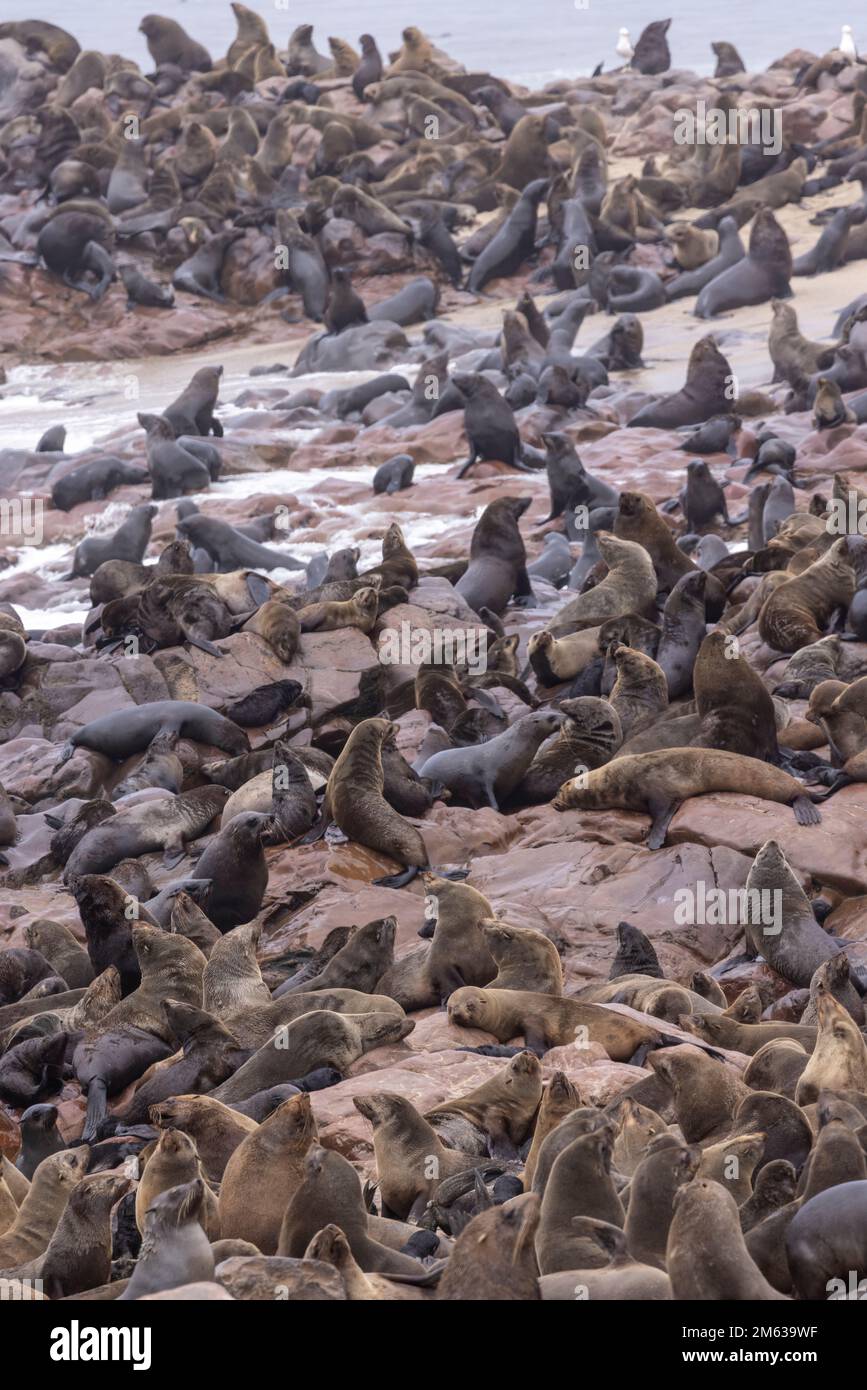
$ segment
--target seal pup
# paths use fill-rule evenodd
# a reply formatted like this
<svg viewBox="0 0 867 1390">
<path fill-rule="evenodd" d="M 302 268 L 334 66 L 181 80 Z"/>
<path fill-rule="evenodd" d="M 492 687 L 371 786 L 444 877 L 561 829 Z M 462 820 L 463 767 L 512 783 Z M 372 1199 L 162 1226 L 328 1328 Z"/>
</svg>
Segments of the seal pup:
<svg viewBox="0 0 867 1390">
<path fill-rule="evenodd" d="M 541 1207 L 540 1197 L 533 1193 L 525 1193 L 477 1215 L 459 1236 L 437 1287 L 436 1299 L 450 1301 L 534 1301 L 540 1298 L 535 1242 Z"/>
<path fill-rule="evenodd" d="M 485 743 L 473 747 L 445 750 L 428 758 L 419 770 L 419 776 L 444 784 L 455 796 L 467 801 L 475 809 L 488 804 L 495 810 L 514 790 L 526 773 L 540 745 L 558 731 L 564 716 L 555 712 L 535 712 L 526 715 L 509 729 Z"/>
<path fill-rule="evenodd" d="M 214 1257 L 211 1244 L 201 1224 L 201 1214 L 206 1195 L 206 1183 L 200 1175 L 191 1181 L 162 1191 L 155 1197 L 144 1218 L 144 1233 L 140 1252 L 131 1279 L 117 1301 L 130 1301 L 197 1281 L 212 1281 L 214 1273 Z"/>
</svg>

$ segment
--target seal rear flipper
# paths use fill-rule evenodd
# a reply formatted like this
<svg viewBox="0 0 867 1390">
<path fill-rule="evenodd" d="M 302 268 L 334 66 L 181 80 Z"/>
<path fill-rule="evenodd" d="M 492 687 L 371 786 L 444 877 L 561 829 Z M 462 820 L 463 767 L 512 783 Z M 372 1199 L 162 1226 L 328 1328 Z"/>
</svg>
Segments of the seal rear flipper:
<svg viewBox="0 0 867 1390">
<path fill-rule="evenodd" d="M 401 874 L 379 878 L 372 881 L 375 886 L 383 886 L 397 889 L 401 888 L 414 879 L 420 871 L 418 866 L 408 866 Z"/>
<path fill-rule="evenodd" d="M 484 1056 L 499 1057 L 512 1057 L 527 1049 L 515 1046 L 495 1044 L 487 1044 L 476 1047 L 460 1047 L 456 1050 Z"/>
<path fill-rule="evenodd" d="M 323 839 L 327 830 L 331 823 L 331 817 L 323 803 L 316 819 L 311 828 L 297 843 L 304 845 L 315 843 Z"/>
<path fill-rule="evenodd" d="M 225 654 L 207 639 L 195 636 L 185 631 L 184 635 L 189 644 L 216 658 L 221 658 Z"/>
<path fill-rule="evenodd" d="M 826 785 L 826 791 L 817 794 L 818 798 L 824 801 L 828 799 L 845 786 L 853 784 L 855 780 L 842 771 L 835 769 L 828 769 L 833 775 Z M 802 822 L 795 811 L 796 817 L 800 823 L 816 823 L 814 822 Z M 816 810 L 815 806 L 808 802 L 812 810 Z M 817 781 L 824 781 L 822 774 Z M 807 799 L 798 797 L 798 801 Z M 794 810 L 797 803 L 793 803 Z"/>
<path fill-rule="evenodd" d="M 438 873 L 438 877 L 452 881 L 463 881 L 469 877 L 469 869 L 455 869 L 457 870 L 442 871 Z M 420 929 L 419 935 L 423 934 Z M 430 872 L 437 872 L 435 869 Z"/>
<path fill-rule="evenodd" d="M 474 465 L 478 461 L 475 452 L 461 467 L 456 475 L 456 479 L 462 479 L 466 474 Z"/>
<path fill-rule="evenodd" d="M 799 825 L 815 825 L 821 823 L 821 814 L 818 808 L 807 795 L 801 795 L 796 797 L 792 803 L 792 809 Z"/>
</svg>

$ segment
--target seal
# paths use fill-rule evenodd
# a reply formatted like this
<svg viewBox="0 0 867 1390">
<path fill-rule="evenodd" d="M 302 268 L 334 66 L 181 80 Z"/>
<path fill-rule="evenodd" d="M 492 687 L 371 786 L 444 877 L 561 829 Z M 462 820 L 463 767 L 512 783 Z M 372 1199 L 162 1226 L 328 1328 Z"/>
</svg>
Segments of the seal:
<svg viewBox="0 0 867 1390">
<path fill-rule="evenodd" d="M 740 1079 L 740 1073 L 696 1047 L 687 1044 L 652 1053 L 647 1063 L 668 1090 L 677 1122 L 688 1144 L 712 1143 L 730 1133 L 733 1119 L 741 1102 L 752 1096 Z"/>
<path fill-rule="evenodd" d="M 167 998 L 162 1005 L 171 1031 L 183 1050 L 164 1063 L 157 1063 L 143 1075 L 129 1103 L 117 1113 L 125 1127 L 146 1123 L 151 1106 L 178 1094 L 189 1095 L 210 1091 L 225 1080 L 246 1060 L 247 1052 L 241 1048 L 230 1030 L 210 1014 L 195 1006 Z"/>
<path fill-rule="evenodd" d="M 116 276 L 115 266 L 103 243 L 111 238 L 110 227 L 103 217 L 80 211 L 60 210 L 40 230 L 35 249 L 49 270 L 60 277 L 67 286 L 88 295 L 93 302 L 99 302 Z M 98 277 L 94 286 L 84 278 L 88 273 Z M 100 206 L 89 202 L 91 208 Z"/>
<path fill-rule="evenodd" d="M 539 1299 L 538 1267 L 534 1244 L 542 1202 L 536 1194 L 526 1193 L 503 1204 L 482 1212 L 471 1221 L 460 1235 L 437 1287 L 436 1299 L 449 1301 L 534 1301 Z"/>
<path fill-rule="evenodd" d="M 308 1094 L 300 1093 L 283 1103 L 239 1144 L 227 1162 L 220 1189 L 219 1216 L 223 1238 L 248 1240 L 266 1255 L 276 1254 L 284 1214 L 290 1200 L 303 1181 L 305 1156 L 319 1137 Z M 258 1194 L 256 1201 L 250 1200 L 253 1190 Z"/>
<path fill-rule="evenodd" d="M 117 487 L 127 484 L 138 485 L 148 481 L 148 472 L 144 467 L 109 456 L 76 466 L 53 484 L 51 490 L 52 506 L 67 512 L 80 503 L 103 498 Z"/>
<path fill-rule="evenodd" d="M 46 1250 L 72 1192 L 86 1174 L 90 1152 L 86 1143 L 74 1149 L 67 1149 L 44 1158 L 35 1170 L 31 1184 L 21 1201 L 14 1222 L 0 1238 L 0 1269 L 10 1270 L 42 1255 Z"/>
<path fill-rule="evenodd" d="M 108 1282 L 111 1273 L 112 1245 L 111 1219 L 112 1209 L 131 1187 L 130 1180 L 120 1174 L 106 1173 L 92 1173 L 81 1180 L 71 1193 L 41 1263 L 39 1276 L 46 1296 L 52 1299 L 70 1298 Z"/>
<path fill-rule="evenodd" d="M 201 368 L 195 372 L 189 383 L 180 394 L 161 414 L 170 421 L 177 437 L 188 436 L 206 436 L 210 434 L 221 437 L 223 432 L 221 424 L 214 414 L 219 392 L 220 380 L 223 370 L 222 366 Z"/>
<path fill-rule="evenodd" d="M 380 1192 L 382 1215 L 415 1223 L 422 1216 L 439 1183 L 474 1166 L 476 1161 L 472 1156 L 457 1149 L 445 1147 L 435 1130 L 409 1100 L 388 1091 L 353 1097 L 354 1108 L 372 1125 L 378 1187 Z"/>
<path fill-rule="evenodd" d="M 714 257 L 700 266 L 676 276 L 665 285 L 668 302 L 700 292 L 723 272 L 744 258 L 747 253 L 740 238 L 738 224 L 734 218 L 729 216 L 721 219 L 717 225 L 716 231 L 719 239 L 719 251 Z"/>
<path fill-rule="evenodd" d="M 252 920 L 259 910 L 268 882 L 268 869 L 262 848 L 263 838 L 270 829 L 270 818 L 266 814 L 249 811 L 235 816 L 211 841 L 197 862 L 196 875 L 211 882 L 200 902 L 203 911 L 218 930 L 223 931 Z"/>
<path fill-rule="evenodd" d="M 683 426 L 701 424 L 713 416 L 730 412 L 733 398 L 731 394 L 733 375 L 731 367 L 710 335 L 697 341 L 690 354 L 685 385 L 680 391 L 642 407 L 627 423 L 628 427 L 652 427 L 664 429 L 676 429 Z"/>
<path fill-rule="evenodd" d="M 867 1197 L 867 1179 L 858 1181 L 841 1183 L 815 1195 L 796 1212 L 786 1235 L 785 1250 L 795 1291 L 800 1299 L 849 1299 L 852 1277 L 859 1286 L 867 1266 L 864 1255 L 867 1232 L 864 1217 L 864 1202 Z"/>
<path fill-rule="evenodd" d="M 514 207 L 495 235 L 474 262 L 467 283 L 468 290 L 478 294 L 490 280 L 515 274 L 534 251 L 539 204 L 544 197 L 549 186 L 547 179 L 541 178 L 527 183 Z"/>
<path fill-rule="evenodd" d="M 19 1121 L 21 1146 L 15 1160 L 15 1167 L 28 1181 L 32 1180 L 34 1172 L 43 1159 L 64 1149 L 65 1145 L 56 1127 L 58 1111 L 56 1106 L 49 1104 L 36 1104 L 29 1107 L 22 1113 Z"/>
<path fill-rule="evenodd" d="M 541 1064 L 532 1051 L 520 1051 L 492 1078 L 467 1094 L 441 1103 L 426 1113 L 425 1117 L 451 1146 L 469 1152 L 490 1153 L 492 1158 L 514 1159 L 518 1158 L 518 1148 L 527 1138 L 542 1095 Z"/>
<path fill-rule="evenodd" d="M 367 311 L 363 299 L 353 290 L 350 272 L 344 267 L 338 267 L 332 272 L 328 300 L 324 315 L 324 323 L 329 334 L 337 335 L 346 329 L 369 322 Z"/>
<path fill-rule="evenodd" d="M 64 746 L 57 767 L 62 766 L 72 755 L 76 748 L 86 748 L 118 761 L 124 761 L 135 753 L 144 752 L 157 735 L 168 732 L 222 749 L 232 755 L 249 751 L 249 743 L 245 733 L 215 711 L 195 702 L 166 700 L 147 703 L 97 718 L 76 731 Z"/>
<path fill-rule="evenodd" d="M 155 15 L 147 15 L 140 21 L 139 32 L 144 34 L 151 57 L 158 68 L 168 65 L 175 65 L 184 72 L 196 71 L 206 72 L 211 70 L 212 60 L 204 47 L 190 38 L 180 24 L 171 19 Z"/>
<path fill-rule="evenodd" d="M 475 527 L 471 541 L 469 566 L 455 587 L 471 608 L 478 612 L 485 607 L 498 614 L 503 612 L 511 598 L 527 600 L 532 598 L 532 590 L 526 567 L 526 551 L 518 525 L 519 518 L 529 507 L 531 498 L 500 498 L 487 506 Z"/>
<path fill-rule="evenodd" d="M 763 957 L 772 969 L 793 985 L 803 988 L 810 987 L 814 972 L 844 950 L 844 944 L 829 936 L 817 922 L 810 902 L 788 862 L 778 842 L 772 839 L 766 842 L 757 853 L 747 879 L 746 893 L 779 894 L 782 917 L 782 930 L 776 931 L 753 921 L 753 913 L 749 913 L 745 927 L 746 944 L 749 952 Z M 760 900 L 748 895 L 747 902 L 753 903 Z M 858 1004 L 853 990 L 852 1005 Z M 773 896 L 764 901 L 775 901 Z"/>
<path fill-rule="evenodd" d="M 689 691 L 693 683 L 693 668 L 706 631 L 705 599 L 706 575 L 701 572 L 688 572 L 678 579 L 667 598 L 662 615 L 662 631 L 656 653 L 656 661 L 665 675 L 669 701 L 673 701 Z"/>
<path fill-rule="evenodd" d="M 536 1250 L 541 1275 L 546 1275 L 582 1267 L 587 1261 L 583 1258 L 584 1236 L 579 1223 L 577 1230 L 573 1218 L 591 1217 L 622 1229 L 625 1212 L 611 1177 L 611 1161 L 613 1145 L 613 1126 L 603 1124 L 591 1132 L 577 1137 L 560 1152 L 553 1164 L 545 1186 L 536 1241 Z"/>
<path fill-rule="evenodd" d="M 245 1137 L 257 1129 L 256 1121 L 208 1096 L 175 1097 L 151 1107 L 150 1118 L 154 1124 L 181 1130 L 193 1138 L 209 1181 L 220 1182 L 230 1156 Z"/>
<path fill-rule="evenodd" d="M 201 1176 L 160 1193 L 146 1213 L 141 1251 L 130 1280 L 117 1301 L 131 1301 L 201 1281 L 213 1281 L 214 1257 L 210 1242 L 201 1224 L 201 1214 L 206 1197 L 207 1185 Z"/>
<path fill-rule="evenodd" d="M 381 1013 L 341 1014 L 319 1009 L 302 1015 L 281 1029 L 279 1046 L 271 1039 L 250 1057 L 231 1078 L 211 1093 L 213 1098 L 228 1103 L 245 1100 L 259 1091 L 307 1073 L 318 1067 L 329 1066 L 344 1074 L 355 1060 L 373 1048 L 401 1040 L 413 1030 L 415 1022 L 404 1017 Z"/>
<path fill-rule="evenodd" d="M 799 574 L 779 585 L 766 600 L 759 614 L 759 633 L 761 640 L 778 652 L 794 652 L 821 640 L 836 608 L 849 606 L 854 594 L 854 571 L 849 561 L 849 538 L 841 537 L 822 555 Z"/>
<path fill-rule="evenodd" d="M 654 21 L 646 26 L 636 42 L 630 62 L 630 66 L 634 71 L 647 75 L 657 75 L 667 71 L 671 65 L 671 57 L 666 35 L 671 23 L 670 18 L 660 21 Z"/>
<path fill-rule="evenodd" d="M 418 771 L 420 776 L 442 784 L 456 797 L 468 802 L 475 810 L 487 804 L 497 810 L 524 777 L 540 745 L 559 729 L 563 716 L 554 712 L 535 712 L 526 715 L 503 733 L 480 745 L 442 751 L 427 759 Z"/>
<path fill-rule="evenodd" d="M 155 1146 L 147 1159 L 136 1191 L 135 1210 L 136 1223 L 140 1232 L 144 1233 L 146 1213 L 160 1193 L 193 1181 L 201 1175 L 201 1166 L 195 1144 L 190 1137 L 178 1130 L 167 1129 L 161 1132 Z M 199 1219 L 206 1234 L 213 1240 L 221 1237 L 217 1198 L 206 1184 L 204 1198 L 200 1208 Z"/>
<path fill-rule="evenodd" d="M 229 795 L 227 789 L 213 785 L 120 808 L 116 815 L 86 833 L 67 860 L 64 875 L 67 881 L 77 876 L 109 873 L 121 860 L 163 850 L 165 867 L 175 867 L 186 855 L 186 843 L 201 836 L 221 810 Z"/>
<path fill-rule="evenodd" d="M 275 999 L 291 993 L 333 989 L 350 989 L 372 994 L 377 983 L 393 963 L 394 945 L 397 922 L 393 916 L 371 921 L 354 932 L 346 944 L 332 956 L 322 971 L 295 983 L 294 979 L 286 980 L 274 993 Z"/>
<path fill-rule="evenodd" d="M 379 881 L 386 886 L 399 887 L 414 877 L 420 868 L 428 868 L 428 854 L 420 833 L 393 809 L 383 797 L 384 780 L 380 749 L 385 739 L 398 733 L 397 727 L 384 719 L 366 719 L 352 731 L 329 777 L 325 795 L 326 812 L 349 839 L 394 859 L 407 867 L 404 873 Z"/>
<path fill-rule="evenodd" d="M 227 252 L 232 245 L 245 235 L 242 228 L 233 228 L 213 235 L 172 272 L 172 288 L 221 303 L 226 303 L 226 296 L 222 288 L 222 271 Z"/>
<path fill-rule="evenodd" d="M 657 578 L 653 560 L 644 544 L 634 538 L 622 538 L 600 531 L 597 538 L 599 550 L 608 568 L 608 574 L 594 588 L 573 598 L 557 611 L 549 625 L 550 632 L 556 637 L 598 625 L 633 614 L 641 616 L 656 606 Z"/>
<path fill-rule="evenodd" d="M 861 1091 L 867 1087 L 867 1045 L 861 1032 L 849 1013 L 823 985 L 819 987 L 817 1002 L 818 1035 L 814 1050 L 799 1080 L 795 1098 L 798 1105 L 807 1105 L 818 1099 L 820 1090 L 844 1091 L 848 1090 Z"/>
<path fill-rule="evenodd" d="M 786 299 L 791 297 L 790 279 L 793 272 L 793 264 L 787 235 L 776 219 L 770 207 L 760 206 L 753 221 L 747 256 L 725 270 L 702 289 L 693 311 L 698 318 L 709 318 L 736 308 L 763 303 L 773 298 Z"/>
<path fill-rule="evenodd" d="M 553 995 L 563 994 L 563 972 L 557 948 L 543 933 L 492 919 L 481 924 L 486 945 L 498 968 L 496 976 L 489 982 L 492 989 L 520 988 Z"/>
<path fill-rule="evenodd" d="M 402 1008 L 411 1010 L 445 1003 L 454 990 L 467 983 L 482 984 L 492 980 L 497 972 L 497 966 L 482 934 L 482 924 L 492 918 L 493 910 L 487 898 L 469 885 L 425 874 L 424 881 L 427 894 L 426 910 L 435 918 L 430 948 L 401 957 L 379 978 L 378 988 L 382 994 L 390 995 Z M 429 934 L 426 925 L 421 934 Z"/>
<path fill-rule="evenodd" d="M 286 1208 L 280 1232 L 277 1254 L 300 1259 L 313 1238 L 331 1216 L 347 1238 L 354 1257 L 364 1272 L 415 1276 L 421 1271 L 418 1262 L 382 1244 L 371 1236 L 359 1178 L 351 1164 L 337 1152 L 315 1145 L 308 1150 L 304 1163 L 304 1174 Z"/>
<path fill-rule="evenodd" d="M 675 1197 L 682 1187 L 693 1179 L 699 1167 L 700 1153 L 696 1148 L 683 1146 L 669 1133 L 663 1132 L 650 1140 L 632 1175 L 624 1231 L 630 1252 L 636 1260 L 660 1270 L 665 1270 L 667 1242 L 673 1215 Z"/>
<path fill-rule="evenodd" d="M 733 1197 L 713 1180 L 697 1177 L 678 1191 L 674 1199 L 674 1214 L 669 1234 L 667 1250 L 667 1265 L 674 1299 L 760 1301 L 778 1301 L 784 1298 L 764 1277 L 749 1253 L 741 1231 L 737 1205 Z"/>
<path fill-rule="evenodd" d="M 156 507 L 146 504 L 132 509 L 126 520 L 110 537 L 90 536 L 78 543 L 74 552 L 72 572 L 67 578 L 86 577 L 92 575 L 99 565 L 109 560 L 122 560 L 140 564 L 150 540 L 152 521 L 157 511 Z"/>
<path fill-rule="evenodd" d="M 732 651 L 732 639 L 718 628 L 704 638 L 695 661 L 693 680 L 697 710 L 702 719 L 700 735 L 693 741 L 693 746 L 722 750 L 774 763 L 781 761 L 777 741 L 776 712 L 772 698 L 761 678 L 741 654 L 739 648 Z"/>
<path fill-rule="evenodd" d="M 465 987 L 454 991 L 448 1002 L 449 1020 L 459 1026 L 473 1028 L 492 1033 L 502 1044 L 519 1035 L 524 1035 L 527 1048 L 540 1055 L 553 1047 L 576 1043 L 576 1039 L 599 1043 L 614 1061 L 628 1061 L 637 1051 L 658 1044 L 660 1033 L 626 1016 L 599 1006 L 584 1004 L 569 998 L 558 998 L 529 991 L 484 989 Z"/>
<path fill-rule="evenodd" d="M 668 691 L 665 673 L 653 658 L 620 642 L 614 642 L 608 647 L 607 658 L 613 661 L 616 671 L 616 679 L 609 697 L 609 702 L 619 718 L 624 737 L 628 737 L 656 719 L 668 706 Z"/>
</svg>

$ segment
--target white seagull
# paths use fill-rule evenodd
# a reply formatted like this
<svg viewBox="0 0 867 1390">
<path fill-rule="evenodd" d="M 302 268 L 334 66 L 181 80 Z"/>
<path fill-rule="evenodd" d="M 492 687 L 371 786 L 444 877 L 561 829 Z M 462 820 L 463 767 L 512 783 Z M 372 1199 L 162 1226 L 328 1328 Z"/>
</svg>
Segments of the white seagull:
<svg viewBox="0 0 867 1390">
<path fill-rule="evenodd" d="M 630 62 L 634 54 L 634 49 L 631 43 L 628 28 L 621 27 L 619 30 L 619 35 L 615 51 L 626 63 Z"/>
<path fill-rule="evenodd" d="M 858 55 L 851 26 L 847 24 L 842 26 L 841 38 L 839 45 L 839 50 L 843 53 L 845 57 L 851 61 L 857 61 Z"/>
</svg>

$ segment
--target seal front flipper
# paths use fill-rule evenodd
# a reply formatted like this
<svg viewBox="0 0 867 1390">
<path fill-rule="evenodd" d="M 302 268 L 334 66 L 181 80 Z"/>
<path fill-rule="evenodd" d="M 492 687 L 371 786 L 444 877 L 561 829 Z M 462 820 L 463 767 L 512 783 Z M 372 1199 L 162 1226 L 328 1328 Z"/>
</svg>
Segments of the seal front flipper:
<svg viewBox="0 0 867 1390">
<path fill-rule="evenodd" d="M 163 857 L 163 866 L 167 869 L 173 869 L 184 859 L 186 852 L 186 848 L 182 840 L 166 846 Z"/>
<path fill-rule="evenodd" d="M 647 837 L 647 849 L 662 849 L 668 829 L 679 803 L 675 801 L 649 796 L 647 800 L 647 808 L 654 819 Z"/>
</svg>

